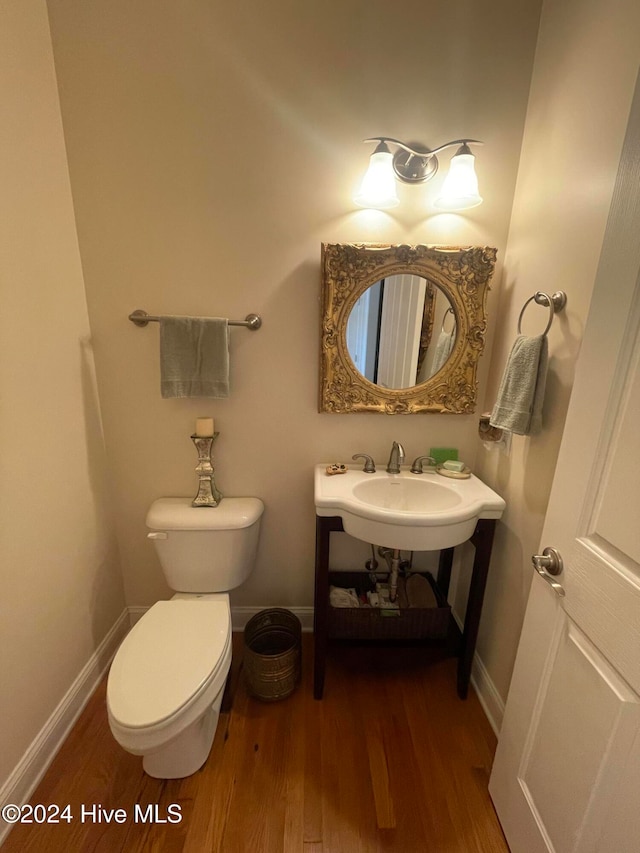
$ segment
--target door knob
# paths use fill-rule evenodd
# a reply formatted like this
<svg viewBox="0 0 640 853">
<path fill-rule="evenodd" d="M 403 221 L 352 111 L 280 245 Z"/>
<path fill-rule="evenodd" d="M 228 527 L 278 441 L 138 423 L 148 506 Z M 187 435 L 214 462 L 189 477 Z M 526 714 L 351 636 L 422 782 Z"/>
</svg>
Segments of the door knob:
<svg viewBox="0 0 640 853">
<path fill-rule="evenodd" d="M 555 548 L 544 548 L 542 555 L 532 555 L 532 563 L 535 569 L 542 578 L 549 583 L 559 597 L 565 597 L 565 590 L 554 578 L 562 573 L 563 569 L 563 561 L 561 555 Z"/>
</svg>

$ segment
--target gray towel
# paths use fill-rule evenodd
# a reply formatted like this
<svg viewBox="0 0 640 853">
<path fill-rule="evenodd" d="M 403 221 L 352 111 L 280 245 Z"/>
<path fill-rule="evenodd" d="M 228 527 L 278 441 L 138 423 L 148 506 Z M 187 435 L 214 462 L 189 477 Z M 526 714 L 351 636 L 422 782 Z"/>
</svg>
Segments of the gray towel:
<svg viewBox="0 0 640 853">
<path fill-rule="evenodd" d="M 161 391 L 163 398 L 180 397 L 229 397 L 229 387 L 228 321 L 222 318 L 167 317 L 160 319 L 160 345 Z"/>
<path fill-rule="evenodd" d="M 534 434 L 540 431 L 542 426 L 542 408 L 544 397 L 548 359 L 548 347 L 546 335 L 531 337 L 519 335 L 515 341 L 508 359 L 502 379 L 497 400 L 493 408 L 490 419 L 491 426 L 512 431 L 517 434 L 524 435 Z"/>
</svg>

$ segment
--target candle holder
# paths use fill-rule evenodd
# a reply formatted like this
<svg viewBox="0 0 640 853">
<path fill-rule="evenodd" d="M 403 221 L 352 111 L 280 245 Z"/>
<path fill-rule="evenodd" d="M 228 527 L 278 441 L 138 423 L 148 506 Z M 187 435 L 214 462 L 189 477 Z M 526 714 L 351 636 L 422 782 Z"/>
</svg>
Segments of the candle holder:
<svg viewBox="0 0 640 853">
<path fill-rule="evenodd" d="M 198 454 L 198 464 L 195 470 L 198 475 L 199 481 L 198 492 L 191 504 L 195 507 L 216 507 L 221 501 L 223 496 L 216 486 L 214 478 L 214 468 L 212 464 L 212 446 L 219 433 L 215 432 L 213 436 L 207 436 L 190 435 Z"/>
</svg>

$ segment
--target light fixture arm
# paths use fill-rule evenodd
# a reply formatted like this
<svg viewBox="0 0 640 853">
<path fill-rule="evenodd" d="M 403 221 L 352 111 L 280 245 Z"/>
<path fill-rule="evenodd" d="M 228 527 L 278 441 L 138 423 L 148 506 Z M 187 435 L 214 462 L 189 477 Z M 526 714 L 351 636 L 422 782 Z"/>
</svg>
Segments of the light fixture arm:
<svg viewBox="0 0 640 853">
<path fill-rule="evenodd" d="M 398 140 L 390 137 L 374 137 L 363 140 L 364 143 L 376 141 L 385 143 L 389 142 L 399 147 L 413 155 L 423 159 L 427 159 L 450 147 L 461 145 L 463 146 L 471 144 L 483 145 L 483 141 L 472 139 L 461 139 L 448 142 L 434 149 L 418 151 Z"/>
<path fill-rule="evenodd" d="M 469 139 L 459 139 L 448 142 L 432 150 L 421 146 L 422 150 L 418 150 L 394 138 L 388 137 L 373 137 L 362 140 L 366 143 L 377 141 L 379 145 L 376 150 L 388 150 L 386 143 L 390 143 L 397 146 L 400 150 L 396 152 L 393 158 L 393 168 L 397 177 L 405 183 L 421 183 L 433 177 L 438 170 L 438 160 L 436 154 L 450 147 L 462 146 L 462 150 L 458 153 L 472 153 L 467 145 L 472 144 L 482 145 L 481 140 Z"/>
<path fill-rule="evenodd" d="M 399 140 L 389 137 L 374 137 L 363 140 L 364 143 L 376 141 L 384 143 L 389 142 L 399 147 L 413 155 L 424 159 L 429 157 L 434 153 L 429 150 L 425 151 L 417 151 Z"/>
</svg>

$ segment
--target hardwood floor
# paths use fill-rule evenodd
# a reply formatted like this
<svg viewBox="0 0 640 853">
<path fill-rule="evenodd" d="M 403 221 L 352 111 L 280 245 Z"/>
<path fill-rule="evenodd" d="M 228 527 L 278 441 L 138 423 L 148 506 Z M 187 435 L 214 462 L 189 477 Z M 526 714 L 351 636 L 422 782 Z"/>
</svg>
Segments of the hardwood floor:
<svg viewBox="0 0 640 853">
<path fill-rule="evenodd" d="M 388 652 L 330 647 L 323 701 L 312 698 L 312 636 L 303 636 L 303 679 L 293 696 L 270 705 L 253 699 L 245 692 L 241 669 L 242 635 L 234 635 L 234 661 L 225 703 L 209 760 L 199 772 L 184 780 L 156 781 L 142 773 L 141 759 L 124 753 L 111 737 L 106 716 L 104 682 L 94 695 L 30 802 L 71 807 L 72 822 L 53 825 L 16 825 L 3 846 L 3 853 L 35 851 L 157 853 L 372 853 L 398 851 L 405 853 L 503 853 L 508 850 L 486 789 L 496 743 L 473 689 L 465 702 L 456 697 L 454 659 L 428 664 L 416 649 L 395 649 Z M 176 816 L 170 805 L 179 805 L 182 818 L 179 823 L 135 822 L 137 804 L 139 817 L 156 804 L 158 819 Z M 102 806 L 104 821 L 80 820 L 82 807 Z M 108 811 L 124 809 L 124 823 L 105 822 Z"/>
</svg>

